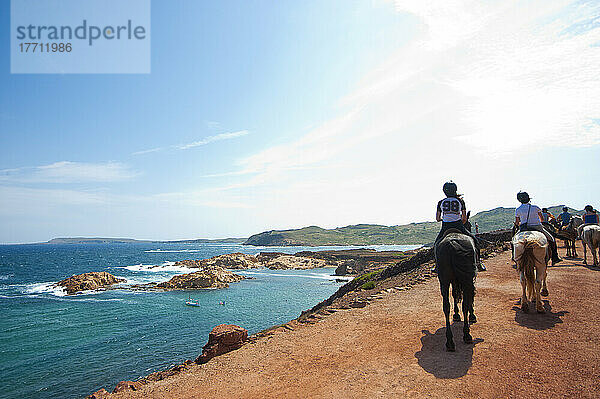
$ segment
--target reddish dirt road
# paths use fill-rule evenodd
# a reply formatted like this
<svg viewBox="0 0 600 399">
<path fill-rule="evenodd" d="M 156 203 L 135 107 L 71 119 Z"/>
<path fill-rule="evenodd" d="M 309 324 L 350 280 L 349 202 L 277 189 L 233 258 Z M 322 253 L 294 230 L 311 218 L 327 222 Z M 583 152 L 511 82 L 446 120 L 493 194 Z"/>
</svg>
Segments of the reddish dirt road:
<svg viewBox="0 0 600 399">
<path fill-rule="evenodd" d="M 445 398 L 600 397 L 600 306 L 597 302 L 600 285 L 600 271 L 582 265 L 582 260 L 567 260 L 549 269 L 548 284 L 550 295 L 544 299 L 547 314 L 522 313 L 516 305 L 521 293 L 518 277 L 511 265 L 509 252 L 504 252 L 486 261 L 488 271 L 478 275 L 475 310 L 479 320 L 471 329 L 475 344 L 462 344 L 461 321 L 452 325 L 458 350 L 453 353 L 446 352 L 444 322 L 437 279 L 432 279 L 414 286 L 411 290 L 387 293 L 364 308 L 337 312 L 314 324 L 281 331 L 176 376 L 143 386 L 140 391 L 119 393 L 115 398 L 360 398 L 441 397 Z"/>
</svg>

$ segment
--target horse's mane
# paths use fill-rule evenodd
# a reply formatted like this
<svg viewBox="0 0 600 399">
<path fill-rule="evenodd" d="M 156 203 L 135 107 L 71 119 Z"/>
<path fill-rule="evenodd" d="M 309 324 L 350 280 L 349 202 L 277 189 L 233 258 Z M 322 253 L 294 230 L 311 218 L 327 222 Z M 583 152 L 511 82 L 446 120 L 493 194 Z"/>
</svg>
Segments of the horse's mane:
<svg viewBox="0 0 600 399">
<path fill-rule="evenodd" d="M 442 239 L 449 235 L 450 234 L 460 234 L 465 235 L 464 233 L 459 230 L 455 228 L 451 228 L 445 231 L 443 236 Z"/>
</svg>

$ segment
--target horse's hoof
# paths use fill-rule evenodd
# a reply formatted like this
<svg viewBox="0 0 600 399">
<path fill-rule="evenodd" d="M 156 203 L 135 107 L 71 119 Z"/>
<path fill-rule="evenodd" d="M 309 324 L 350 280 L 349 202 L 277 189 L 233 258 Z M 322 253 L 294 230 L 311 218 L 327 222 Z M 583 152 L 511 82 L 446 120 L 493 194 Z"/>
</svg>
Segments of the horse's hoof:
<svg viewBox="0 0 600 399">
<path fill-rule="evenodd" d="M 549 294 L 547 289 L 542 289 L 540 293 L 541 296 L 547 297 Z"/>
<path fill-rule="evenodd" d="M 527 303 L 525 302 L 524 301 L 521 305 L 521 310 L 526 313 L 527 311 L 528 313 L 528 308 L 529 308 Z"/>
<path fill-rule="evenodd" d="M 477 319 L 475 315 L 473 314 L 472 313 L 469 317 L 469 323 L 472 324 L 476 323 L 477 321 Z"/>
<path fill-rule="evenodd" d="M 453 316 L 453 321 L 455 321 L 460 322 L 461 320 L 461 318 L 459 314 L 455 313 Z"/>
<path fill-rule="evenodd" d="M 464 334 L 463 340 L 465 344 L 469 344 L 473 343 L 473 339 L 471 335 L 470 334 L 466 334 L 465 336 Z"/>
</svg>

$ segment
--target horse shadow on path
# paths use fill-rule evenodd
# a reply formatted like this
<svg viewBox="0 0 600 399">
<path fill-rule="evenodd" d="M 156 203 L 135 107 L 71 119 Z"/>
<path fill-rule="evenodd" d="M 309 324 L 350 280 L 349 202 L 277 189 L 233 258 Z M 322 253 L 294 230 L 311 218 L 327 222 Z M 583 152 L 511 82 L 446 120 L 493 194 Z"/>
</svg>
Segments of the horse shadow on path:
<svg viewBox="0 0 600 399">
<path fill-rule="evenodd" d="M 452 324 L 453 328 L 454 340 L 456 344 L 456 352 L 447 352 L 445 348 L 446 336 L 446 331 L 445 327 L 440 328 L 433 334 L 428 330 L 422 330 L 423 335 L 421 339 L 422 346 L 420 351 L 416 352 L 415 356 L 418 360 L 418 364 L 427 372 L 438 378 L 449 379 L 453 379 L 465 376 L 472 364 L 473 352 L 474 346 L 484 340 L 480 338 L 475 338 L 472 344 L 464 344 L 462 340 L 462 322 L 457 322 Z"/>
<path fill-rule="evenodd" d="M 511 309 L 515 311 L 515 321 L 520 325 L 532 329 L 541 331 L 542 330 L 546 330 L 554 327 L 558 324 L 563 323 L 561 317 L 569 313 L 568 311 L 553 312 L 550 304 L 548 300 L 542 300 L 546 313 L 542 314 L 535 313 L 535 305 L 531 304 L 529 312 L 525 313 L 520 309 L 520 299 L 516 305 Z"/>
<path fill-rule="evenodd" d="M 586 268 L 592 271 L 600 271 L 600 267 L 596 267 L 591 264 L 587 264 L 587 265 L 583 263 L 583 257 L 563 257 L 563 262 L 555 265 L 548 265 L 548 269 L 560 268 L 565 267 L 577 267 L 577 266 Z"/>
</svg>

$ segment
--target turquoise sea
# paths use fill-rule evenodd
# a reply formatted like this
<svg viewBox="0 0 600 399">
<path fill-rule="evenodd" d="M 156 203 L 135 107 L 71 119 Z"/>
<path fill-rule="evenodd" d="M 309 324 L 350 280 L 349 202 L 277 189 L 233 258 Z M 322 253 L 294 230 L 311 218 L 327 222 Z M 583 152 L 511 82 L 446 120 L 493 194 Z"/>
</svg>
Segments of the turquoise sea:
<svg viewBox="0 0 600 399">
<path fill-rule="evenodd" d="M 256 279 L 242 281 L 222 290 L 157 292 L 137 292 L 120 290 L 65 296 L 62 291 L 51 287 L 52 283 L 71 275 L 92 271 L 104 271 L 127 279 L 127 284 L 169 280 L 173 275 L 194 271 L 189 269 L 173 267 L 172 262 L 185 259 L 202 259 L 226 253 L 239 252 L 254 254 L 262 250 L 294 253 L 303 250 L 325 250 L 333 247 L 250 247 L 234 244 L 139 243 L 135 244 L 27 245 L 0 245 L 0 350 L 1 398 L 81 398 L 102 387 L 111 390 L 120 380 L 132 380 L 199 355 L 211 329 L 222 322 L 241 325 L 252 334 L 268 327 L 288 321 L 334 293 L 343 283 L 334 281 L 332 268 L 274 271 L 264 269 L 236 271 Z M 189 295 L 201 303 L 202 307 L 188 307 L 183 304 Z M 411 249 L 415 246 L 377 246 L 376 249 Z"/>
</svg>

